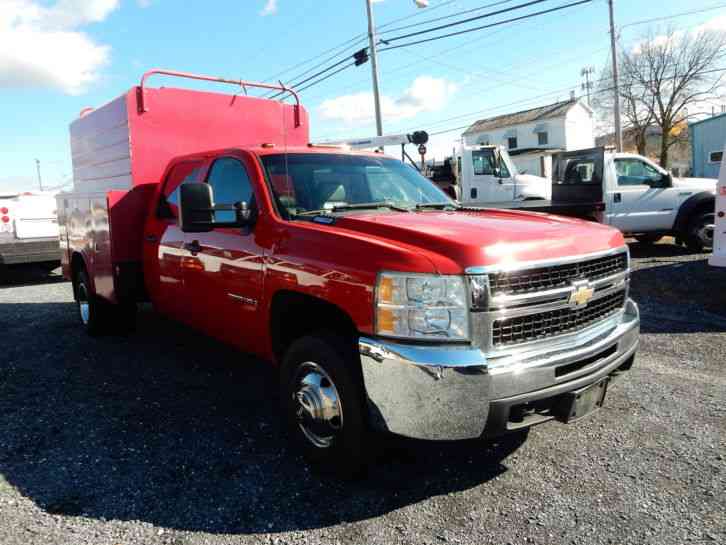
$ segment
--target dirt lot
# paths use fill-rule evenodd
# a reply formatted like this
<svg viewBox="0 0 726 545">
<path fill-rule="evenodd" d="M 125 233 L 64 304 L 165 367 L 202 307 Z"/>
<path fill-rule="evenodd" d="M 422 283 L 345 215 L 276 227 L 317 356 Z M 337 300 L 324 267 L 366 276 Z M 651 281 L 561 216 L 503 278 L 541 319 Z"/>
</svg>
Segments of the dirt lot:
<svg viewBox="0 0 726 545">
<path fill-rule="evenodd" d="M 726 543 L 726 270 L 709 269 L 703 255 L 691 255 L 666 243 L 645 249 L 634 245 L 633 295 L 641 306 L 643 321 L 642 345 L 632 373 L 610 390 L 605 409 L 576 425 L 547 424 L 498 443 L 433 444 L 390 439 L 366 481 L 349 484 L 320 480 L 286 449 L 276 418 L 275 377 L 269 368 L 149 312 L 142 312 L 139 332 L 131 337 L 88 340 L 77 327 L 69 285 L 58 278 L 13 271 L 9 285 L 0 290 L 0 545 L 57 544 L 385 543 L 538 544 L 601 543 Z"/>
</svg>

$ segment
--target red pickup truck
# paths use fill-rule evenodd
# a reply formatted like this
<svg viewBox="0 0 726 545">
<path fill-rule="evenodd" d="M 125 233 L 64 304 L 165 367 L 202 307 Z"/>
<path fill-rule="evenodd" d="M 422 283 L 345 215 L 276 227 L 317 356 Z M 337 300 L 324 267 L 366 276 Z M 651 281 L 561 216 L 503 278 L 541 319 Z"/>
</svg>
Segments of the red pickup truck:
<svg viewBox="0 0 726 545">
<path fill-rule="evenodd" d="M 278 366 L 284 418 L 294 440 L 311 462 L 324 470 L 351 472 L 364 465 L 370 430 L 381 430 L 413 438 L 443 440 L 491 437 L 554 419 L 568 423 L 601 407 L 611 381 L 631 368 L 639 337 L 639 313 L 629 293 L 629 253 L 621 234 L 613 228 L 569 218 L 520 211 L 480 210 L 462 208 L 414 169 L 380 153 L 361 153 L 309 144 L 308 117 L 292 89 L 157 70 L 145 74 L 140 84 L 109 104 L 84 114 L 70 125 L 75 190 L 58 196 L 64 274 L 72 283 L 81 322 L 91 335 L 132 325 L 137 301 L 151 300 L 156 310 Z M 145 85 L 153 73 L 234 84 L 240 92 L 231 94 Z M 295 104 L 247 96 L 246 90 L 257 87 L 274 88 Z"/>
</svg>

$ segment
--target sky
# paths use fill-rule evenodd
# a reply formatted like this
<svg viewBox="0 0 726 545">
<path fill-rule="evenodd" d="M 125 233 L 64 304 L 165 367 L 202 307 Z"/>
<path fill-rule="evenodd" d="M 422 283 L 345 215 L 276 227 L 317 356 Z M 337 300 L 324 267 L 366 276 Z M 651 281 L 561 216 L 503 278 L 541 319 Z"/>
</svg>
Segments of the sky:
<svg viewBox="0 0 726 545">
<path fill-rule="evenodd" d="M 37 188 L 36 158 L 39 162 L 44 186 L 60 186 L 71 179 L 68 125 L 84 107 L 102 105 L 134 86 L 146 69 L 157 67 L 251 80 L 297 82 L 316 72 L 298 76 L 343 49 L 330 50 L 348 42 L 347 56 L 366 45 L 367 20 L 364 0 L 0 0 L 0 190 Z M 429 154 L 441 158 L 452 150 L 464 127 L 477 119 L 551 103 L 568 98 L 572 90 L 581 95 L 582 67 L 592 66 L 599 70 L 607 63 L 609 52 L 607 0 L 595 0 L 563 10 L 463 35 L 389 51 L 380 51 L 379 64 L 384 131 L 387 135 L 425 129 L 430 133 L 450 130 L 432 137 Z M 375 135 L 370 63 L 347 69 L 300 93 L 310 116 L 313 142 Z M 615 17 L 620 43 L 634 48 L 650 25 L 631 23 L 699 10 L 703 11 L 650 24 L 688 29 L 705 24 L 726 30 L 726 3 L 722 0 L 615 0 Z M 428 8 L 418 9 L 412 0 L 376 0 L 373 5 L 374 20 L 383 39 L 528 2 L 525 0 L 429 0 Z M 482 24 L 566 4 L 575 0 L 543 0 L 539 4 L 476 22 Z M 490 5 L 499 5 L 418 27 L 396 30 L 400 27 Z M 318 68 L 323 68 L 343 58 L 342 54 Z"/>
</svg>

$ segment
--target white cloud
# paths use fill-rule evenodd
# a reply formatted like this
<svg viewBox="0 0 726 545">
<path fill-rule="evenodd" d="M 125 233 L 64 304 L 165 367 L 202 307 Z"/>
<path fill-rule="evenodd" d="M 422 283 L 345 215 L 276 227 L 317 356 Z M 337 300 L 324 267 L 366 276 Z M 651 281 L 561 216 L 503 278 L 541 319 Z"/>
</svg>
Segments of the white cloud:
<svg viewBox="0 0 726 545">
<path fill-rule="evenodd" d="M 110 47 L 96 43 L 77 28 L 81 26 L 105 20 L 119 5 L 119 0 L 60 0 L 47 7 L 31 0 L 0 0 L 0 87 L 48 87 L 58 89 L 68 94 L 79 94 L 98 77 L 98 70 L 108 62 Z"/>
<path fill-rule="evenodd" d="M 420 113 L 441 110 L 456 91 L 456 85 L 443 78 L 436 78 L 429 76 L 418 76 L 412 84 L 400 97 L 395 99 L 385 95 L 381 96 L 381 108 L 383 117 L 387 120 L 404 119 L 413 117 Z M 324 119 L 341 121 L 351 124 L 371 121 L 374 117 L 374 105 L 372 92 L 362 92 L 354 94 L 345 95 L 324 101 L 319 108 L 321 114 Z"/>
<path fill-rule="evenodd" d="M 261 16 L 266 16 L 276 14 L 278 9 L 277 0 L 266 0 L 265 5 L 260 13 Z"/>
</svg>

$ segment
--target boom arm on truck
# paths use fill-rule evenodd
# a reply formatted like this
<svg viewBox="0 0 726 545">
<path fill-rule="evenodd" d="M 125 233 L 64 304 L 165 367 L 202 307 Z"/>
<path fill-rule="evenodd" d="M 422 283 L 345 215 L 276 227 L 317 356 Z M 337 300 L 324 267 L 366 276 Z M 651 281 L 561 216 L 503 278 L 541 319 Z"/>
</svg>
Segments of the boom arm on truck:
<svg viewBox="0 0 726 545">
<path fill-rule="evenodd" d="M 401 145 L 401 161 L 408 159 L 411 164 L 418 170 L 419 168 L 414 160 L 408 154 L 405 148 L 407 144 L 423 145 L 427 143 L 429 138 L 428 133 L 424 131 L 414 131 L 416 132 L 405 134 L 388 135 L 363 138 L 346 139 L 334 141 L 327 141 L 319 144 L 326 146 L 344 146 L 353 150 L 364 150 L 381 149 L 386 146 Z"/>
</svg>

